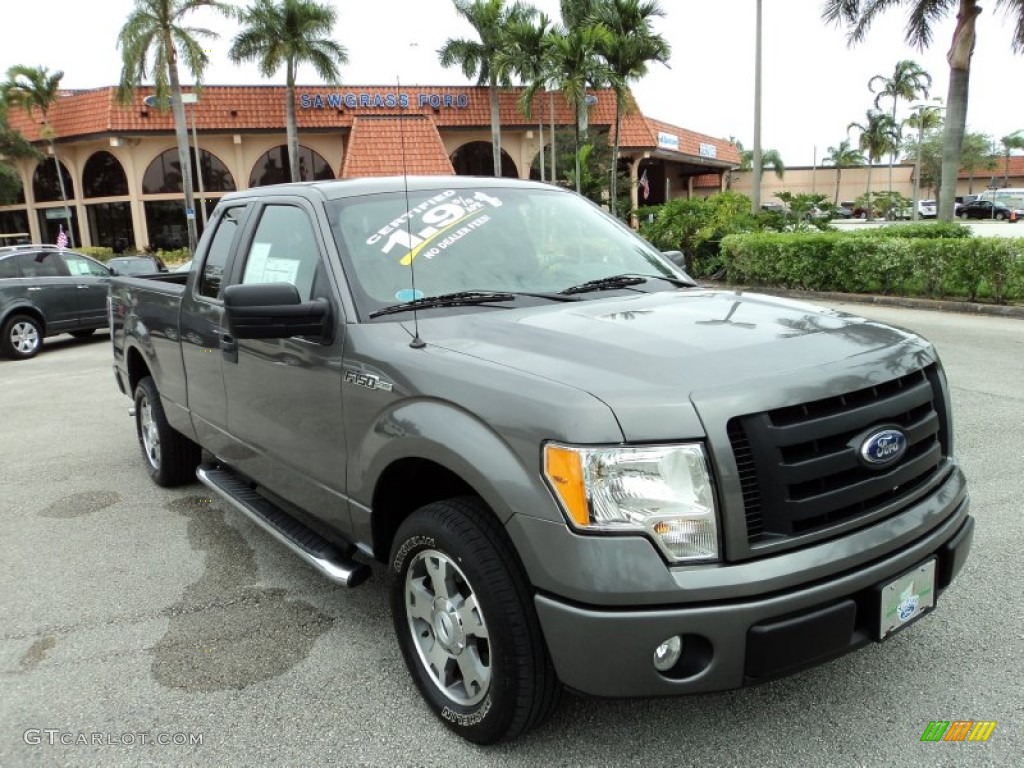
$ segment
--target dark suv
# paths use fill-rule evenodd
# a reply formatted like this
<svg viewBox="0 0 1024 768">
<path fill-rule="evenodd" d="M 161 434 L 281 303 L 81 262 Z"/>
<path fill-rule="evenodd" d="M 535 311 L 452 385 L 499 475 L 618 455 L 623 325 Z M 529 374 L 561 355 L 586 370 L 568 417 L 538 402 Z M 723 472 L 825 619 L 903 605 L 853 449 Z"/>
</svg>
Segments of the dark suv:
<svg viewBox="0 0 1024 768">
<path fill-rule="evenodd" d="M 44 337 L 64 333 L 85 338 L 96 330 L 107 326 L 106 299 L 111 271 L 100 262 L 70 250 L 61 250 L 54 246 L 35 245 L 0 248 L 0 354 L 16 359 L 26 359 L 38 354 Z"/>
</svg>

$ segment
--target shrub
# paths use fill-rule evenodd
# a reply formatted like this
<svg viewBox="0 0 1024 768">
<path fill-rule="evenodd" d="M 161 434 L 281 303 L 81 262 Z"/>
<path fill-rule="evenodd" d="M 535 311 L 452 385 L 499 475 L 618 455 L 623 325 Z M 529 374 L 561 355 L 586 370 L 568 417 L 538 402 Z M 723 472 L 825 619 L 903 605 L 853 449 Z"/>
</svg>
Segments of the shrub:
<svg viewBox="0 0 1024 768">
<path fill-rule="evenodd" d="M 113 256 L 113 252 L 112 248 L 106 247 L 100 247 L 91 246 L 75 248 L 75 251 L 91 257 L 103 262 L 105 262 Z"/>
<path fill-rule="evenodd" d="M 858 293 L 870 292 L 941 297 L 964 297 L 972 301 L 982 296 L 989 297 L 999 303 L 1024 298 L 1024 240 L 993 238 L 962 237 L 946 227 L 944 236 L 934 238 L 831 233 L 736 234 L 726 237 L 721 244 L 721 255 L 731 282 L 812 290 L 829 290 Z"/>
<path fill-rule="evenodd" d="M 936 222 L 929 222 L 888 224 L 881 227 L 870 228 L 847 233 L 859 237 L 875 238 L 879 237 L 886 238 L 964 239 L 973 237 L 973 232 L 969 226 L 956 222 Z"/>
</svg>

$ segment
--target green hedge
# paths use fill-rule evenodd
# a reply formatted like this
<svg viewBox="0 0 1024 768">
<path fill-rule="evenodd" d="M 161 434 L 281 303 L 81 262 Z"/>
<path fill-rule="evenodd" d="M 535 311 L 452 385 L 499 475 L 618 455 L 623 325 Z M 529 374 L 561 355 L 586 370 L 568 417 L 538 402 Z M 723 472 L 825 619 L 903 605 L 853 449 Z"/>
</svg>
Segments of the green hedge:
<svg viewBox="0 0 1024 768">
<path fill-rule="evenodd" d="M 113 254 L 113 250 L 108 247 L 81 247 L 74 249 L 78 252 L 96 259 L 105 263 Z"/>
<path fill-rule="evenodd" d="M 969 226 L 956 222 L 936 222 L 902 223 L 893 223 L 878 227 L 872 227 L 846 232 L 848 234 L 860 237 L 883 237 L 939 239 L 964 239 L 973 237 L 973 231 Z"/>
<path fill-rule="evenodd" d="M 934 238 L 837 233 L 761 233 L 729 236 L 721 242 L 721 253 L 730 283 L 856 293 L 875 293 L 943 298 L 986 299 L 1000 303 L 1024 300 L 1024 239 L 945 236 Z"/>
</svg>

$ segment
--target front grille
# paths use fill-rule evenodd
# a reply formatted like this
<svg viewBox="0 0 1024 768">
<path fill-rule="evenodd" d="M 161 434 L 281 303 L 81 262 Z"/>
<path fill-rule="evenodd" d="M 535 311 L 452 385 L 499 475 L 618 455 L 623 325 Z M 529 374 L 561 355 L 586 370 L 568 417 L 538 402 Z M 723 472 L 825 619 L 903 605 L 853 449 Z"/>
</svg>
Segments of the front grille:
<svg viewBox="0 0 1024 768">
<path fill-rule="evenodd" d="M 939 472 L 949 452 L 949 427 L 938 371 L 933 366 L 886 382 L 838 396 L 730 419 L 728 432 L 739 473 L 749 545 L 754 545 L 810 533 L 873 514 L 877 509 L 909 496 Z M 881 469 L 864 466 L 859 455 L 860 445 L 873 431 L 897 425 L 909 437 L 906 453 L 893 465 Z"/>
</svg>

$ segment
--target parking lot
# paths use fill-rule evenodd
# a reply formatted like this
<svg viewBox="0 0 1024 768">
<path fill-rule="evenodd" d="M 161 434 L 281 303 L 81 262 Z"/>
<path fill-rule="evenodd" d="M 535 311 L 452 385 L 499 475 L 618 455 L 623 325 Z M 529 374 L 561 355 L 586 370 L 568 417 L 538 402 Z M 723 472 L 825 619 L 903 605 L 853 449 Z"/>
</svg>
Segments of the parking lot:
<svg viewBox="0 0 1024 768">
<path fill-rule="evenodd" d="M 971 560 L 931 616 L 891 639 L 826 665 L 759 688 L 681 699 L 606 702 L 567 695 L 549 724 L 513 744 L 481 749 L 460 741 L 429 714 L 404 668 L 393 636 L 382 570 L 358 590 L 329 585 L 252 524 L 207 495 L 201 485 L 166 491 L 151 484 L 143 467 L 127 407 L 113 380 L 108 336 L 49 339 L 39 357 L 23 362 L 0 361 L 0 500 L 2 592 L 0 596 L 0 766 L 184 764 L 231 765 L 696 765 L 821 766 L 1013 765 L 1024 755 L 1024 698 L 1020 669 L 1024 648 L 1024 571 L 1020 565 L 1024 531 L 1024 321 L 858 305 L 844 309 L 908 327 L 935 341 L 952 385 L 956 447 L 968 475 L 977 527 Z M 921 733 L 932 720 L 986 720 L 998 723 L 987 743 L 921 743 Z"/>
</svg>

